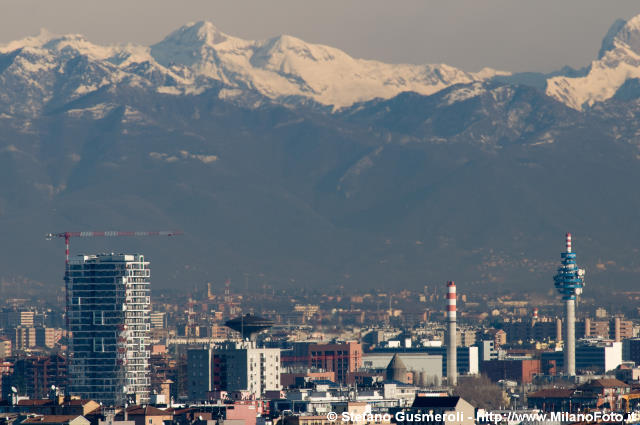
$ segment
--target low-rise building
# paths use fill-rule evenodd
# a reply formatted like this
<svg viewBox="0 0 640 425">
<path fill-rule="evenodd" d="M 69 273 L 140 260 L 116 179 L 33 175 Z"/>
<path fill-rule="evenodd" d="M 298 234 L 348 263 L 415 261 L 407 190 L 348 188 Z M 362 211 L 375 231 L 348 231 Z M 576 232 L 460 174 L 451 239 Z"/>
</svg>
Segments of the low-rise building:
<svg viewBox="0 0 640 425">
<path fill-rule="evenodd" d="M 129 421 L 134 421 L 135 425 L 164 425 L 165 421 L 173 421 L 173 414 L 172 412 L 159 409 L 152 406 L 131 406 L 126 409 L 126 416 Z"/>
<path fill-rule="evenodd" d="M 198 401 L 207 400 L 209 391 L 246 391 L 254 398 L 260 398 L 266 391 L 281 390 L 280 373 L 280 349 L 274 348 L 258 348 L 253 341 L 245 341 L 240 343 L 228 343 L 214 348 L 188 349 L 187 376 L 187 385 L 189 397 L 192 401 Z"/>
<path fill-rule="evenodd" d="M 535 375 L 541 374 L 541 363 L 539 359 L 525 358 L 507 358 L 505 359 L 496 359 L 488 361 L 482 362 L 481 372 L 489 377 L 492 381 L 496 382 L 500 380 L 513 380 L 522 383 L 531 383 Z"/>
<path fill-rule="evenodd" d="M 544 412 L 562 412 L 573 413 L 596 408 L 598 404 L 598 397 L 596 394 L 577 391 L 573 388 L 567 389 L 552 388 L 546 389 L 527 394 L 528 408 L 539 409 Z"/>
<path fill-rule="evenodd" d="M 23 421 L 22 420 L 22 424 L 28 425 L 32 424 L 47 425 L 90 425 L 90 421 L 83 416 L 69 415 L 46 415 L 44 416 L 37 416 L 28 418 Z"/>
<path fill-rule="evenodd" d="M 420 396 L 415 398 L 412 407 L 403 411 L 403 415 L 396 415 L 399 424 L 413 424 L 438 423 L 444 425 L 475 425 L 475 407 L 459 396 L 449 396 L 443 397 L 433 396 Z"/>
</svg>

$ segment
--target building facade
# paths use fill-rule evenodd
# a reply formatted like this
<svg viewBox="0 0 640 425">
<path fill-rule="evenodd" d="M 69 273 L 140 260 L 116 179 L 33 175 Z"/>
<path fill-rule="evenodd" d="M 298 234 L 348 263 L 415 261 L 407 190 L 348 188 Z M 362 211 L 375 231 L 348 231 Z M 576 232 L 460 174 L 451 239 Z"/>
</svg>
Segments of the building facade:
<svg viewBox="0 0 640 425">
<path fill-rule="evenodd" d="M 208 347 L 191 349 L 187 350 L 187 388 L 190 401 L 202 401 L 207 399 L 210 391 L 247 391 L 252 398 L 258 398 L 264 395 L 266 391 L 276 391 L 281 389 L 280 349 L 274 348 L 259 348 L 252 340 L 242 342 L 232 342 L 213 348 Z"/>
<path fill-rule="evenodd" d="M 99 255 L 81 255 L 71 259 L 69 265 L 70 308 L 69 317 L 71 362 L 69 370 L 71 394 L 98 401 L 106 405 L 122 405 L 128 398 L 135 398 L 136 403 L 148 403 L 150 382 L 149 371 L 150 297 L 150 274 L 149 263 L 139 254 L 103 254 Z"/>
<path fill-rule="evenodd" d="M 623 360 L 636 362 L 636 365 L 640 365 L 640 338 L 633 338 L 631 339 L 627 339 L 623 341 Z"/>
<path fill-rule="evenodd" d="M 309 364 L 311 368 L 322 370 L 335 372 L 338 382 L 346 383 L 349 375 L 362 367 L 362 347 L 360 343 L 356 342 L 348 342 L 339 344 L 312 344 L 308 346 Z"/>
<path fill-rule="evenodd" d="M 36 327 L 35 330 L 35 342 L 37 347 L 41 347 L 54 348 L 56 341 L 56 329 L 52 328 L 42 327 Z"/>
<path fill-rule="evenodd" d="M 212 353 L 213 385 L 213 390 L 236 391 L 248 391 L 250 395 L 259 398 L 267 391 L 281 390 L 280 375 L 280 348 L 257 348 L 254 341 L 245 341 L 240 343 L 230 343 L 219 348 L 214 349 Z"/>
<path fill-rule="evenodd" d="M 12 341 L 9 339 L 4 337 L 0 337 L 0 360 L 10 356 L 12 355 Z"/>
<path fill-rule="evenodd" d="M 150 319 L 151 327 L 154 328 L 159 329 L 163 329 L 167 328 L 167 320 L 166 313 L 164 312 L 152 312 L 150 315 Z"/>
<path fill-rule="evenodd" d="M 618 342 L 602 340 L 581 340 L 576 349 L 576 369 L 582 372 L 589 372 L 587 371 L 602 373 L 611 371 L 615 369 L 622 363 L 623 355 L 623 346 L 622 342 Z M 557 374 L 564 368 L 564 360 L 562 351 L 541 352 L 541 373 L 552 375 Z"/>
<path fill-rule="evenodd" d="M 15 328 L 12 333 L 12 341 L 14 350 L 26 350 L 32 348 L 36 346 L 36 332 L 35 328 L 20 325 Z"/>
<path fill-rule="evenodd" d="M 7 395 L 10 387 L 15 387 L 20 395 L 24 395 L 32 399 L 41 399 L 48 398 L 50 394 L 52 385 L 58 389 L 63 391 L 67 386 L 67 365 L 66 360 L 61 354 L 53 354 L 49 356 L 29 356 L 16 359 L 13 364 L 12 373 L 8 374 L 2 379 L 4 388 L 3 394 Z"/>
<path fill-rule="evenodd" d="M 187 386 L 188 396 L 190 401 L 202 401 L 208 399 L 208 393 L 213 390 L 213 376 L 214 372 L 212 367 L 213 351 L 211 348 L 195 348 L 187 350 Z"/>
<path fill-rule="evenodd" d="M 494 382 L 501 380 L 513 380 L 519 383 L 531 383 L 536 375 L 541 374 L 541 362 L 539 359 L 525 358 L 511 358 L 507 359 L 496 359 L 482 362 L 481 367 L 482 374 L 486 375 Z"/>
</svg>

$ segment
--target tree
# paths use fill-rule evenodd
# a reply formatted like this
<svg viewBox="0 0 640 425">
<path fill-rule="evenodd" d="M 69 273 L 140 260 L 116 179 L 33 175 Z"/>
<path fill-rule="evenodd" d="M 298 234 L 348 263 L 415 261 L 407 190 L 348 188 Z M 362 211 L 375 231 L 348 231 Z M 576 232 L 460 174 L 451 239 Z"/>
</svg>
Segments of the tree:
<svg viewBox="0 0 640 425">
<path fill-rule="evenodd" d="M 459 377 L 458 383 L 453 391 L 453 394 L 461 397 L 477 408 L 481 408 L 489 410 L 496 409 L 507 405 L 508 401 L 505 393 L 498 385 L 494 383 L 486 376 L 475 376 L 471 377 Z"/>
</svg>

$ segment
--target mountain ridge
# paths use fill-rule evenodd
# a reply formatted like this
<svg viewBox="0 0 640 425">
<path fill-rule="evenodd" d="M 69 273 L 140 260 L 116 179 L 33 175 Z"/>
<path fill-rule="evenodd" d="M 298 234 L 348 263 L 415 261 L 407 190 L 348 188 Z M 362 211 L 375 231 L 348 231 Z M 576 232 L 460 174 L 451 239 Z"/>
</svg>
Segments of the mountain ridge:
<svg viewBox="0 0 640 425">
<path fill-rule="evenodd" d="M 6 58 L 13 54 L 22 59 L 23 72 L 60 69 L 66 61 L 77 55 L 86 56 L 94 65 L 110 68 L 113 75 L 108 82 L 112 84 L 127 82 L 150 87 L 167 94 L 197 94 L 211 87 L 214 81 L 222 83 L 227 89 L 256 92 L 268 99 L 287 104 L 290 99 L 304 98 L 335 109 L 377 97 L 390 98 L 404 91 L 414 91 L 424 94 L 431 94 L 452 84 L 482 81 L 506 73 L 486 68 L 477 73 L 468 73 L 447 65 L 393 65 L 371 60 L 355 59 L 338 49 L 327 46 L 307 43 L 295 37 L 284 35 L 261 41 L 243 40 L 221 32 L 210 22 L 202 21 L 188 24 L 174 31 L 158 43 L 147 47 L 130 44 L 101 46 L 90 42 L 80 35 L 68 35 L 58 36 L 44 31 L 38 36 L 12 42 L 0 47 L 0 53 Z M 159 84 L 148 78 L 154 73 L 163 77 L 168 84 Z M 35 60 L 28 66 L 25 55 Z M 144 65 L 148 68 L 145 73 L 139 71 Z"/>
<path fill-rule="evenodd" d="M 170 241 L 118 240 L 83 240 L 72 243 L 72 253 L 116 251 L 142 252 L 153 261 L 154 285 L 183 288 L 205 282 L 244 281 L 246 275 L 257 285 L 302 286 L 413 287 L 454 278 L 462 287 L 550 288 L 565 230 L 574 233 L 580 265 L 587 268 L 590 284 L 631 287 L 640 275 L 637 217 L 640 205 L 636 182 L 640 179 L 640 109 L 638 80 L 629 79 L 610 97 L 578 109 L 547 93 L 540 76 L 467 77 L 462 70 L 446 77 L 447 68 L 391 66 L 396 72 L 432 70 L 434 79 L 427 94 L 405 89 L 414 83 L 399 80 L 387 97 L 371 92 L 361 98 L 347 92 L 356 103 L 338 108 L 320 101 L 333 92 L 309 71 L 309 62 L 336 62 L 337 52 L 285 36 L 259 42 L 233 40 L 210 25 L 194 23 L 180 33 L 193 50 L 183 49 L 179 37 L 156 48 L 135 46 L 95 47 L 80 36 L 44 36 L 0 51 L 0 220 L 0 277 L 21 275 L 59 289 L 64 256 L 60 244 L 44 242 L 43 235 L 52 231 L 181 229 L 185 235 Z M 351 58 L 337 61 L 351 69 L 370 66 L 388 78 L 384 66 Z M 586 78 L 599 67 L 582 70 L 565 70 L 552 76 L 567 80 Z M 187 52 L 190 66 L 170 61 L 172 48 Z M 603 56 L 621 54 L 617 47 Z M 357 86 L 356 94 L 371 81 Z"/>
</svg>

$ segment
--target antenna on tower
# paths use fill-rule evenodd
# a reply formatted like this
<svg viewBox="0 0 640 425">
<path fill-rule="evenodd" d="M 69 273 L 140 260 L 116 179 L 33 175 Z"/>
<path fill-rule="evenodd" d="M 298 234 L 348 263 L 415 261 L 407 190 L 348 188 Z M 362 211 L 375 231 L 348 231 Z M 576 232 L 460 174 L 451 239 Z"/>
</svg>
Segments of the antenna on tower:
<svg viewBox="0 0 640 425">
<path fill-rule="evenodd" d="M 566 330 L 564 352 L 564 365 L 566 375 L 575 377 L 575 306 L 577 297 L 581 294 L 584 286 L 584 269 L 579 269 L 576 262 L 576 255 L 572 250 L 572 237 L 571 233 L 566 233 L 566 251 L 561 254 L 561 264 L 554 278 L 554 284 L 559 293 L 560 293 L 565 304 L 565 312 Z"/>
<path fill-rule="evenodd" d="M 69 262 L 70 252 L 70 239 L 78 237 L 84 238 L 93 237 L 119 237 L 128 236 L 132 237 L 151 236 L 175 236 L 184 234 L 180 231 L 157 231 L 147 232 L 115 231 L 102 231 L 96 232 L 92 231 L 84 232 L 72 232 L 50 233 L 45 235 L 46 240 L 52 240 L 56 238 L 64 238 L 65 242 L 65 271 L 64 275 L 65 289 L 65 326 L 67 340 L 70 340 L 70 324 L 69 320 L 70 300 L 70 266 Z M 67 347 L 67 359 L 69 359 L 69 350 Z"/>
</svg>

